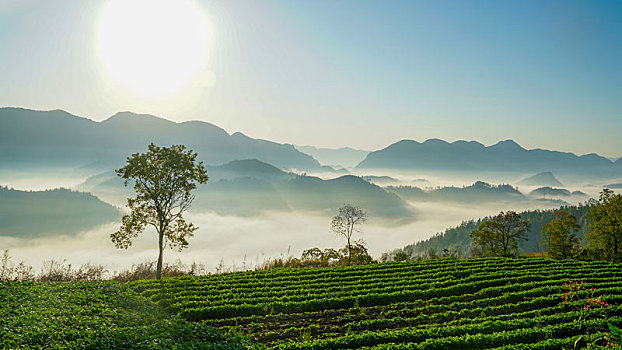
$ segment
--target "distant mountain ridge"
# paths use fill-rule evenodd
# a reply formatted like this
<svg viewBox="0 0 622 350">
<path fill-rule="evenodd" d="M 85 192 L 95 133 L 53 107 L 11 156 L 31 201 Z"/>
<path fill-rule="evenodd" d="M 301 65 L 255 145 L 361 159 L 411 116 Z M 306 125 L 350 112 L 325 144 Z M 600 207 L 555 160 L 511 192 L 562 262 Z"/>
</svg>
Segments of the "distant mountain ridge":
<svg viewBox="0 0 622 350">
<path fill-rule="evenodd" d="M 356 168 L 376 168 L 430 170 L 496 171 L 540 172 L 545 171 L 561 171 L 577 173 L 585 173 L 598 171 L 607 175 L 622 173 L 622 161 L 613 162 L 606 158 L 593 153 L 579 156 L 572 153 L 537 149 L 527 150 L 522 147 L 512 140 L 504 140 L 490 146 L 485 146 L 477 141 L 457 141 L 450 143 L 437 139 L 430 139 L 422 143 L 412 140 L 403 140 L 395 143 L 383 149 L 370 153 Z"/>
<path fill-rule="evenodd" d="M 18 162 L 43 165 L 48 164 L 82 166 L 95 163 L 102 169 L 120 166 L 131 153 L 146 151 L 146 145 L 152 142 L 160 145 L 183 144 L 199 154 L 199 159 L 210 165 L 216 165 L 239 159 L 257 159 L 280 168 L 308 171 L 336 171 L 327 167 L 323 168 L 314 157 L 301 151 L 292 145 L 252 138 L 238 132 L 229 135 L 223 128 L 201 121 L 189 121 L 178 123 L 151 115 L 120 112 L 101 122 L 73 115 L 62 110 L 42 111 L 8 107 L 0 109 L 0 162 L 7 164 Z M 556 171 L 579 173 L 590 173 L 605 176 L 622 174 L 622 158 L 614 162 L 593 153 L 580 156 L 571 153 L 538 149 L 526 150 L 512 140 L 501 141 L 489 147 L 475 141 L 458 141 L 450 143 L 437 139 L 430 139 L 422 143 L 411 140 L 402 140 L 383 149 L 368 153 L 356 168 L 380 168 L 430 170 L 530 172 Z M 364 155 L 364 151 L 345 148 L 335 150 L 310 148 L 306 151 L 315 151 L 346 163 Z"/>
<path fill-rule="evenodd" d="M 122 213 L 116 208 L 89 193 L 77 192 L 65 189 L 58 189 L 42 191 L 22 191 L 0 186 L 0 220 L 2 224 L 0 228 L 0 236 L 9 236 L 25 238 L 30 238 L 51 235 L 74 235 L 84 230 L 88 230 L 119 219 Z"/>
<path fill-rule="evenodd" d="M 327 148 L 319 148 L 312 146 L 294 146 L 300 151 L 310 155 L 319 161 L 322 165 L 338 165 L 342 167 L 354 167 L 362 161 L 369 152 L 364 150 L 354 149 L 347 147 L 343 147 L 335 149 Z"/>
<path fill-rule="evenodd" d="M 347 175 L 327 180 L 312 176 L 300 175 L 284 171 L 256 159 L 235 160 L 218 166 L 207 166 L 209 180 L 207 184 L 199 186 L 195 192 L 196 197 L 191 210 L 196 211 L 206 210 L 228 215 L 253 216 L 272 211 L 289 212 L 294 211 L 320 214 L 330 216 L 341 206 L 347 203 L 365 208 L 376 222 L 391 226 L 406 224 L 414 220 L 414 214 L 399 196 L 356 176 Z M 83 191 L 89 191 L 110 202 L 122 206 L 128 194 L 128 189 L 123 187 L 121 179 L 111 170 L 101 174 L 90 177 L 76 188 Z"/>
<path fill-rule="evenodd" d="M 519 185 L 534 186 L 563 186 L 563 184 L 556 178 L 552 172 L 542 172 L 526 178 L 522 180 L 518 183 Z"/>
<path fill-rule="evenodd" d="M 233 160 L 255 158 L 279 167 L 307 170 L 319 169 L 320 165 L 314 158 L 295 149 L 292 145 L 251 138 L 241 133 L 228 134 L 225 130 L 207 122 L 197 121 L 190 121 L 178 123 L 150 115 L 127 112 L 120 112 L 101 122 L 96 122 L 89 119 L 76 116 L 60 110 L 50 111 L 38 111 L 16 108 L 0 108 L 0 147 L 3 151 L 0 155 L 0 161 L 6 162 L 57 163 L 88 163 L 101 162 L 120 166 L 131 153 L 146 151 L 147 144 L 153 142 L 160 145 L 183 144 L 199 154 L 199 159 L 208 164 L 221 164 Z"/>
<path fill-rule="evenodd" d="M 477 181 L 471 185 L 460 188 L 451 186 L 425 190 L 418 187 L 410 186 L 387 186 L 383 188 L 388 192 L 397 194 L 405 199 L 424 202 L 431 201 L 445 201 L 469 203 L 515 201 L 526 200 L 525 196 L 514 187 L 506 184 L 496 185 L 492 185 L 481 181 Z"/>
</svg>

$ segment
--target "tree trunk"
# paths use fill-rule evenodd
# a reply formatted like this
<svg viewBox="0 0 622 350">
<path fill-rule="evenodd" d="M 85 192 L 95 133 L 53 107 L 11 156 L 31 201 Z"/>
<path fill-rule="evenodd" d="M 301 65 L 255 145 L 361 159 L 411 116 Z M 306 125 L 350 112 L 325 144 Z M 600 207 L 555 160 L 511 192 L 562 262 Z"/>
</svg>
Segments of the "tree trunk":
<svg viewBox="0 0 622 350">
<path fill-rule="evenodd" d="M 351 240 L 353 233 L 354 226 L 354 222 L 351 221 L 349 224 L 348 233 L 348 265 L 350 266 L 352 265 L 351 254 L 352 249 Z"/>
<path fill-rule="evenodd" d="M 159 233 L 159 254 L 157 264 L 156 279 L 160 280 L 162 276 L 161 275 L 162 271 L 163 255 L 164 246 L 163 245 L 164 242 L 163 237 L 163 232 Z"/>
<path fill-rule="evenodd" d="M 348 265 L 351 265 L 351 250 L 350 237 L 348 237 L 347 248 L 348 246 Z"/>
<path fill-rule="evenodd" d="M 612 236 L 613 238 L 613 245 L 612 250 L 613 248 L 613 253 L 611 262 L 615 263 L 617 259 L 618 251 L 618 241 L 614 231 Z M 615 228 L 614 229 L 615 231 Z"/>
</svg>

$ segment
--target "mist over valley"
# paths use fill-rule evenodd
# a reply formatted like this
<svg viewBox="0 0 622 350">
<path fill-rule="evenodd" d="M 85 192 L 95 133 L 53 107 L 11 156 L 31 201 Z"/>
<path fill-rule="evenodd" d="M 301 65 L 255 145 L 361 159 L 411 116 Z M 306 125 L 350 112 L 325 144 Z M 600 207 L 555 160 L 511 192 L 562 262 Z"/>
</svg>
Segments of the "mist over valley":
<svg viewBox="0 0 622 350">
<path fill-rule="evenodd" d="M 250 268 L 267 259 L 287 255 L 299 256 L 302 251 L 311 247 L 338 248 L 344 243 L 330 231 L 330 219 L 341 205 L 350 204 L 362 207 L 369 213 L 369 222 L 356 237 L 364 239 L 373 257 L 425 239 L 465 221 L 490 216 L 501 210 L 549 209 L 586 202 L 591 197 L 596 197 L 603 186 L 618 183 L 622 177 L 619 163 L 594 155 L 585 156 L 542 150 L 525 150 L 514 142 L 506 141 L 487 147 L 476 142 L 448 143 L 438 140 L 394 144 L 382 150 L 369 152 L 350 149 L 324 149 L 294 146 L 227 133 L 215 125 L 203 122 L 177 123 L 153 116 L 120 113 L 100 123 L 59 111 L 43 112 L 20 109 L 0 108 L 0 142 L 6 151 L 1 156 L 0 184 L 5 186 L 0 192 L 5 225 L 0 232 L 2 246 L 18 258 L 38 267 L 43 257 L 50 255 L 77 263 L 92 261 L 115 265 L 122 268 L 150 258 L 152 234 L 148 232 L 126 252 L 115 250 L 108 236 L 117 229 L 128 198 L 134 194 L 114 172 L 131 153 L 138 152 L 149 142 L 165 145 L 183 143 L 194 149 L 206 166 L 209 182 L 198 187 L 188 217 L 200 227 L 184 254 L 168 250 L 165 256 L 186 262 L 201 261 L 212 271 L 221 261 L 234 268 Z M 600 171 L 585 171 L 594 167 Z"/>
</svg>

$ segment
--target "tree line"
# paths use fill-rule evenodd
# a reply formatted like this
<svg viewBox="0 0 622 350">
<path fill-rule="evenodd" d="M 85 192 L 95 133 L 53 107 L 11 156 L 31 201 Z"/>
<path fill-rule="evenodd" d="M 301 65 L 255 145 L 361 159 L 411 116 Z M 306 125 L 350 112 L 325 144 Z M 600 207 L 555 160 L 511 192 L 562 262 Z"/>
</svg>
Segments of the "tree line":
<svg viewBox="0 0 622 350">
<path fill-rule="evenodd" d="M 588 223 L 590 231 L 585 235 L 586 245 L 582 248 L 581 241 L 577 234 L 581 228 L 576 217 L 572 214 L 562 210 L 556 212 L 554 218 L 542 227 L 542 244 L 550 257 L 557 259 L 569 259 L 574 258 L 596 260 L 604 260 L 612 262 L 622 262 L 622 194 L 615 194 L 611 189 L 603 189 L 598 200 L 593 199 L 588 202 Z M 470 236 L 479 250 L 474 255 L 511 257 L 518 255 L 518 245 L 527 240 L 527 233 L 532 225 L 529 219 L 522 219 L 517 212 L 510 211 L 499 214 L 481 223 L 476 229 L 472 230 Z"/>
</svg>

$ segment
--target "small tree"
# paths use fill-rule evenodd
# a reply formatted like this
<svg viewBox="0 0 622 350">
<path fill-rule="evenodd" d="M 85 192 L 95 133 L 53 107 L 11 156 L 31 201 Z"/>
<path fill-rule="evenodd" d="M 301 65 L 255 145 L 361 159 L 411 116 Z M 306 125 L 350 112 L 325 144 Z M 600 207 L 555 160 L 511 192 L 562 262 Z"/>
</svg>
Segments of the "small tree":
<svg viewBox="0 0 622 350">
<path fill-rule="evenodd" d="M 393 257 L 393 261 L 402 262 L 402 261 L 406 261 L 409 259 L 409 255 L 405 251 L 401 250 L 397 252 L 396 252 Z"/>
<path fill-rule="evenodd" d="M 574 232 L 578 231 L 580 227 L 575 216 L 564 211 L 555 212 L 555 218 L 550 222 L 544 225 L 542 231 L 543 244 L 546 246 L 550 257 L 557 259 L 567 259 L 576 256 L 580 251 L 580 240 Z"/>
<path fill-rule="evenodd" d="M 350 264 L 352 260 L 352 253 L 353 247 L 352 242 L 352 238 L 355 232 L 360 232 L 358 226 L 366 222 L 367 218 L 367 213 L 362 208 L 353 206 L 348 203 L 339 209 L 338 215 L 334 216 L 331 223 L 332 231 L 346 239 L 346 248 L 348 252 L 348 264 Z"/>
<path fill-rule="evenodd" d="M 591 200 L 588 216 L 591 223 L 592 232 L 587 235 L 588 244 L 591 249 L 596 251 L 607 260 L 613 262 L 617 262 L 622 261 L 622 195 L 618 194 L 614 194 L 612 190 L 607 189 L 603 189 L 598 200 Z"/>
<path fill-rule="evenodd" d="M 316 247 L 303 251 L 301 257 L 301 261 L 305 262 L 314 261 L 318 261 L 323 259 L 323 251 Z"/>
<path fill-rule="evenodd" d="M 194 231 L 199 228 L 184 220 L 182 213 L 188 209 L 194 198 L 190 191 L 195 189 L 198 183 L 204 184 L 209 180 L 202 162 L 196 163 L 197 154 L 189 150 L 185 152 L 185 145 L 174 145 L 170 147 L 158 147 L 152 143 L 148 147 L 148 153 L 136 153 L 127 158 L 127 164 L 122 168 L 116 170 L 117 174 L 124 179 L 125 187 L 133 180 L 136 198 L 128 198 L 128 206 L 132 213 L 123 217 L 121 229 L 111 235 L 112 240 L 117 248 L 126 249 L 132 244 L 132 239 L 138 236 L 148 224 L 154 227 L 158 236 L 158 244 L 159 252 L 156 271 L 156 278 L 161 280 L 164 247 L 168 244 L 169 248 L 177 248 L 181 250 L 188 246 L 187 238 L 192 237 Z"/>
<path fill-rule="evenodd" d="M 527 233 L 531 226 L 529 220 L 522 220 L 519 214 L 513 211 L 502 212 L 489 220 L 482 222 L 478 228 L 472 231 L 470 235 L 474 242 L 481 246 L 482 250 L 485 255 L 502 256 L 507 257 L 515 255 L 518 250 L 518 244 L 522 241 L 527 240 Z"/>
<path fill-rule="evenodd" d="M 346 247 L 339 250 L 341 256 L 345 257 L 344 262 L 342 259 L 341 265 L 361 265 L 370 264 L 373 260 L 365 246 L 363 239 L 358 241 L 354 242 L 349 250 Z"/>
</svg>

